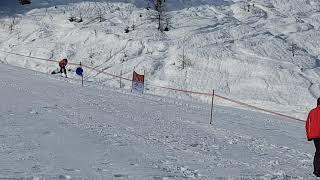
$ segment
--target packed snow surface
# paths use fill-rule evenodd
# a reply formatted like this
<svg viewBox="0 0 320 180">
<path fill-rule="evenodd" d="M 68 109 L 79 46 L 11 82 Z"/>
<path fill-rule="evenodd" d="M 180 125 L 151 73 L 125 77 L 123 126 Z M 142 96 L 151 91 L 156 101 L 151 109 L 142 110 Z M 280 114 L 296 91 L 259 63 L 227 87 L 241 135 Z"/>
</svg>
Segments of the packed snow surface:
<svg viewBox="0 0 320 180">
<path fill-rule="evenodd" d="M 146 83 L 156 85 L 209 93 L 214 89 L 219 94 L 254 105 L 304 119 L 320 94 L 320 30 L 320 0 L 257 0 L 253 1 L 227 0 L 167 0 L 168 13 L 171 17 L 169 31 L 162 33 L 157 30 L 157 24 L 148 17 L 153 13 L 152 4 L 142 0 L 83 1 L 79 0 L 33 0 L 31 5 L 21 6 L 14 0 L 0 0 L 0 178 L 69 179 L 209 179 L 312 179 L 314 145 L 306 141 L 304 123 L 283 118 L 219 105 L 236 106 L 215 98 L 213 125 L 209 125 L 211 97 L 183 93 L 146 86 L 146 93 L 142 95 L 129 93 L 131 82 L 122 80 L 122 90 L 118 89 L 120 80 L 97 71 L 102 71 L 131 79 L 133 69 L 146 76 Z M 48 74 L 57 68 L 56 63 L 9 54 L 3 51 L 52 60 L 68 58 L 71 63 L 82 63 L 97 70 L 85 70 L 85 87 L 81 87 L 79 79 L 74 73 L 75 66 L 70 66 L 69 79 Z M 192 65 L 182 69 L 179 59 L 184 51 Z M 72 16 L 84 19 L 81 23 L 67 21 Z M 128 25 L 131 32 L 123 33 Z M 33 71 L 18 68 L 13 66 L 23 67 Z"/>
<path fill-rule="evenodd" d="M 0 178 L 61 179 L 133 179 L 137 180 L 166 179 L 260 179 L 312 179 L 312 165 L 314 149 L 313 144 L 306 141 L 303 122 L 296 122 L 286 119 L 260 113 L 215 105 L 214 110 L 213 124 L 209 126 L 210 112 L 210 106 L 192 101 L 185 101 L 148 94 L 134 94 L 127 90 L 114 89 L 87 82 L 83 88 L 79 80 L 44 74 L 1 64 L 0 69 Z"/>
</svg>

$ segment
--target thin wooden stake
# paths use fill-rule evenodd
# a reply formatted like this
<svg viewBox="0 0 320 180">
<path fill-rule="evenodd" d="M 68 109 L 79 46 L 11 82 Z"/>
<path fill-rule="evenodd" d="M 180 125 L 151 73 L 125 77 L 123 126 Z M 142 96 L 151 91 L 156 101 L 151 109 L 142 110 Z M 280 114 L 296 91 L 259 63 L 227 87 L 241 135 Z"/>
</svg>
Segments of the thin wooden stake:
<svg viewBox="0 0 320 180">
<path fill-rule="evenodd" d="M 84 86 L 84 80 L 83 73 L 81 74 L 82 82 L 82 86 Z M 79 64 L 82 69 L 82 64 L 80 60 L 80 64 Z"/>
<path fill-rule="evenodd" d="M 213 111 L 214 97 L 214 90 L 213 88 L 212 99 L 211 110 L 210 123 L 211 124 L 212 124 L 213 118 Z"/>
<path fill-rule="evenodd" d="M 132 93 L 133 86 L 134 80 L 134 76 L 135 68 L 134 66 L 132 78 L 131 92 Z"/>
<path fill-rule="evenodd" d="M 84 86 L 84 78 L 82 74 L 81 78 L 82 76 L 82 86 Z"/>
<path fill-rule="evenodd" d="M 122 87 L 122 69 L 120 72 L 120 90 Z"/>
<path fill-rule="evenodd" d="M 145 69 L 144 71 L 144 80 L 143 84 L 144 88 L 142 94 L 144 94 L 145 89 L 146 91 L 145 82 L 146 78 L 145 73 Z"/>
</svg>

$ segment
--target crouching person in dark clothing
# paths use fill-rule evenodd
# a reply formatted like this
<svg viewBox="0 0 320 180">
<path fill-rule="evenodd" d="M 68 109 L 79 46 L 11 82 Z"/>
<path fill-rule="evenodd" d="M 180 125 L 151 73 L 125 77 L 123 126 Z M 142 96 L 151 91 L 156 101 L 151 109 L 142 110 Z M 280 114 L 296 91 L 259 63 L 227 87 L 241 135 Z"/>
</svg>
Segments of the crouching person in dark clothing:
<svg viewBox="0 0 320 180">
<path fill-rule="evenodd" d="M 68 62 L 68 60 L 67 59 L 63 59 L 59 62 L 60 72 L 60 73 L 64 73 L 65 75 L 65 77 L 67 77 L 67 73 L 66 66 Z"/>
<path fill-rule="evenodd" d="M 309 141 L 313 140 L 315 145 L 316 150 L 313 163 L 314 167 L 314 172 L 313 172 L 315 176 L 320 177 L 320 98 L 318 98 L 317 103 L 317 107 L 313 109 L 309 112 L 305 127 L 308 141 Z"/>
</svg>

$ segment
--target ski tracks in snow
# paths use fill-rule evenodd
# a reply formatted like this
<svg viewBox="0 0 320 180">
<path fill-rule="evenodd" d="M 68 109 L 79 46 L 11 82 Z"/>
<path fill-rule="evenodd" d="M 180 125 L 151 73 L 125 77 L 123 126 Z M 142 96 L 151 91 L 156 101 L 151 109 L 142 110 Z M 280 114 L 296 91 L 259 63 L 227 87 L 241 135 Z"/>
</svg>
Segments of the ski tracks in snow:
<svg viewBox="0 0 320 180">
<path fill-rule="evenodd" d="M 192 109 L 175 105 L 157 102 L 153 102 L 148 108 L 138 109 L 134 106 L 136 100 L 127 95 L 119 94 L 118 102 L 128 101 L 126 104 L 118 103 L 114 101 L 107 101 L 113 97 L 105 96 L 84 95 L 80 104 L 86 104 L 96 110 L 105 112 L 109 115 L 104 118 L 90 117 L 82 118 L 83 122 L 70 124 L 85 124 L 82 128 L 86 129 L 101 138 L 108 144 L 113 144 L 120 147 L 126 147 L 134 150 L 144 149 L 145 153 L 140 154 L 148 163 L 143 165 L 146 167 L 150 166 L 163 172 L 169 177 L 182 178 L 193 178 L 208 179 L 213 176 L 224 178 L 226 169 L 233 174 L 237 174 L 243 177 L 268 178 L 285 178 L 283 177 L 300 178 L 308 175 L 307 174 L 291 175 L 296 173 L 296 168 L 300 167 L 306 171 L 311 168 L 312 160 L 312 156 L 300 150 L 293 149 L 285 145 L 274 144 L 268 140 L 269 136 L 263 137 L 254 137 L 229 129 L 224 129 L 212 127 L 208 127 L 207 122 L 203 120 L 209 117 L 203 111 L 199 113 Z M 245 121 L 240 128 L 246 127 L 247 131 L 251 131 L 260 127 L 261 125 L 254 124 L 250 127 Z M 203 117 L 197 122 L 194 121 L 192 116 Z M 270 125 L 271 133 L 279 132 Z M 232 121 L 233 126 L 237 127 L 235 120 Z M 237 113 L 230 117 L 235 117 L 240 114 Z M 129 142 L 140 142 L 136 144 L 127 143 Z M 80 112 L 76 109 L 71 111 Z M 283 169 L 278 168 L 283 165 Z M 189 114 L 184 116 L 181 114 Z M 250 116 L 246 117 L 250 120 Z M 280 135 L 284 132 L 280 131 Z M 297 165 L 298 167 L 292 168 Z"/>
</svg>

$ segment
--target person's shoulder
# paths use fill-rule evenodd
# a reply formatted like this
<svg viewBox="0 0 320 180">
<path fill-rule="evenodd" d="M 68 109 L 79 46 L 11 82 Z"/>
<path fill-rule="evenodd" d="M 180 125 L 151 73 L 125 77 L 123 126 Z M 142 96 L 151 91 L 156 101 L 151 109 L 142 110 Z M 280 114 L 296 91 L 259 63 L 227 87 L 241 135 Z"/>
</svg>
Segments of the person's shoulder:
<svg viewBox="0 0 320 180">
<path fill-rule="evenodd" d="M 317 108 L 313 108 L 309 113 L 309 114 L 314 113 L 320 113 L 320 107 L 315 107 Z"/>
</svg>

